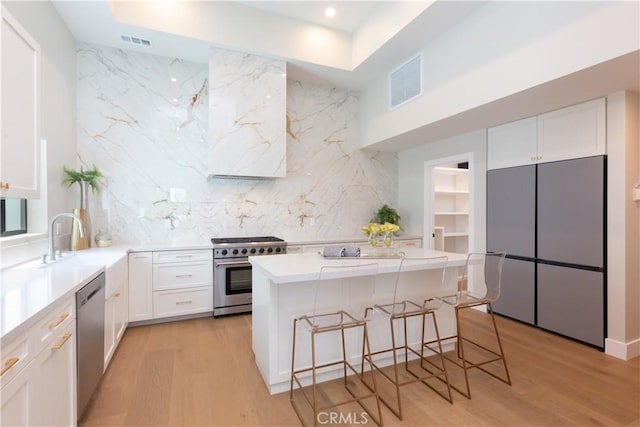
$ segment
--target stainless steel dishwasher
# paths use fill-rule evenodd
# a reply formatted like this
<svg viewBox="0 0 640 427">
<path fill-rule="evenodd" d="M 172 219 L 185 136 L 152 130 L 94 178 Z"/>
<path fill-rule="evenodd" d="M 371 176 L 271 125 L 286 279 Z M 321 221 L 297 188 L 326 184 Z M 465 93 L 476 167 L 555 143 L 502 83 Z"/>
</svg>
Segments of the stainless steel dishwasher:
<svg viewBox="0 0 640 427">
<path fill-rule="evenodd" d="M 77 329 L 77 412 L 79 420 L 84 411 L 103 374 L 104 364 L 104 331 L 105 309 L 105 274 L 103 272 L 76 293 Z"/>
</svg>

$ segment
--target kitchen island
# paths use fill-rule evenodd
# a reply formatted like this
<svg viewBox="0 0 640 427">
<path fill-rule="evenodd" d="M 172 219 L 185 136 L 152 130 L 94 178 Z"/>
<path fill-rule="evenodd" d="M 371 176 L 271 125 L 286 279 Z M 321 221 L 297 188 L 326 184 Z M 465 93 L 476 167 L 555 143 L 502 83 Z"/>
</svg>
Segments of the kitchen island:
<svg viewBox="0 0 640 427">
<path fill-rule="evenodd" d="M 400 261 L 399 257 L 391 258 L 374 258 L 365 256 L 355 259 L 328 259 L 315 252 L 282 255 L 249 257 L 252 268 L 253 297 L 252 304 L 252 345 L 256 364 L 271 394 L 283 392 L 289 390 L 293 319 L 300 315 L 314 313 L 315 285 L 321 266 L 375 262 L 379 265 L 376 277 L 351 277 L 346 271 L 347 285 L 342 288 L 340 278 L 323 282 L 319 298 L 344 302 L 343 307 L 355 308 L 359 316 L 374 302 L 393 301 L 394 280 Z M 458 267 L 464 266 L 465 254 L 446 253 L 419 248 L 406 248 L 402 250 L 407 257 L 432 257 L 445 255 L 449 257 L 447 272 L 444 277 L 446 290 L 455 290 Z M 418 299 L 439 291 L 438 273 L 434 270 L 432 286 L 412 280 L 402 297 Z M 368 323 L 373 350 L 389 344 L 389 330 L 388 321 L 381 320 Z M 318 341 L 318 363 L 339 359 L 339 346 L 333 336 Z M 454 332 L 453 309 L 443 306 L 438 312 L 438 324 L 441 336 L 450 335 Z M 298 333 L 297 358 L 301 366 L 310 364 L 309 337 Z M 347 348 L 348 357 L 355 365 L 359 365 L 361 354 L 361 341 L 354 336 Z M 331 380 L 342 374 L 341 367 L 336 367 L 335 371 L 328 371 L 318 375 L 319 381 Z M 419 323 L 417 327 L 410 327 L 409 342 L 419 343 Z M 426 263 L 415 269 L 428 270 L 433 266 Z M 390 363 L 390 359 L 379 364 Z"/>
</svg>

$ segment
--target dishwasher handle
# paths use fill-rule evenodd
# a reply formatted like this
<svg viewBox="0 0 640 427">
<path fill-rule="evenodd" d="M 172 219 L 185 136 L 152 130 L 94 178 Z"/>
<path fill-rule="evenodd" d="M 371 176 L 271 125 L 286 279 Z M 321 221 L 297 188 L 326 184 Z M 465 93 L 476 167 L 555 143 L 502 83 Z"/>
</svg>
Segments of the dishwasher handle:
<svg viewBox="0 0 640 427">
<path fill-rule="evenodd" d="M 106 274 L 102 273 L 94 279 L 77 292 L 76 296 L 76 300 L 77 308 L 78 309 L 86 304 L 93 298 L 97 295 L 101 295 L 105 292 L 101 292 L 105 287 L 105 275 Z"/>
</svg>

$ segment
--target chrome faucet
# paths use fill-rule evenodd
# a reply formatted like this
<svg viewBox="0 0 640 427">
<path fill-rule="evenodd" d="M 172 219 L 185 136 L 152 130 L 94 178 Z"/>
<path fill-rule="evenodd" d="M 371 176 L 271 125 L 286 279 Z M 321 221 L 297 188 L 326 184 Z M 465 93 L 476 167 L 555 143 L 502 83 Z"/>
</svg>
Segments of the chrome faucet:
<svg viewBox="0 0 640 427">
<path fill-rule="evenodd" d="M 84 227 L 80 218 L 74 214 L 68 213 L 59 213 L 53 217 L 50 224 L 49 245 L 49 253 L 43 256 L 43 262 L 54 262 L 57 258 L 54 240 L 54 227 L 57 220 L 62 217 L 69 217 L 76 221 L 78 225 L 80 237 L 84 238 L 85 235 L 84 231 Z"/>
</svg>

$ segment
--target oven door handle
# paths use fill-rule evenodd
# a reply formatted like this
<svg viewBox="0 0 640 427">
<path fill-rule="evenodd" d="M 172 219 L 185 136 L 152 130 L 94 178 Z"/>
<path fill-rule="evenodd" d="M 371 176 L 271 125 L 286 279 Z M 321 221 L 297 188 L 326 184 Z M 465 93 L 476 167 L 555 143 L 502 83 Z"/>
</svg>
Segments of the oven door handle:
<svg viewBox="0 0 640 427">
<path fill-rule="evenodd" d="M 215 268 L 221 267 L 236 266 L 252 266 L 250 265 L 252 264 L 247 261 L 235 261 L 231 262 L 221 262 L 215 263 Z"/>
</svg>

